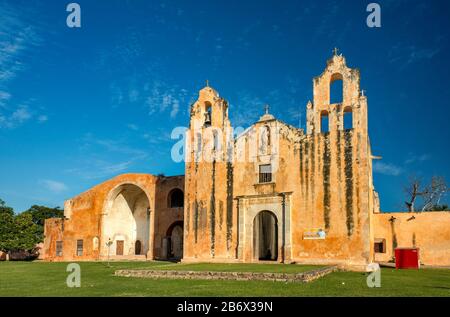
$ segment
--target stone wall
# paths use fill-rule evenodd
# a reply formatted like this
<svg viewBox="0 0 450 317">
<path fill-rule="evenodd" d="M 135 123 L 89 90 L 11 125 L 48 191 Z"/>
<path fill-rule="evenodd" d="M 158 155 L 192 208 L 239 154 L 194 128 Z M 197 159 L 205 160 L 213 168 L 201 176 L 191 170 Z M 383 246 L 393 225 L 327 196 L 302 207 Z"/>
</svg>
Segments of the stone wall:
<svg viewBox="0 0 450 317">
<path fill-rule="evenodd" d="M 359 90 L 359 70 L 348 68 L 344 56 L 334 55 L 327 63 L 325 71 L 313 80 L 314 100 L 307 105 L 307 135 L 303 130 L 287 125 L 267 113 L 237 138 L 230 149 L 230 143 L 224 143 L 221 159 L 231 152 L 233 156 L 232 162 L 196 160 L 208 151 L 208 125 L 201 126 L 207 105 L 213 106 L 211 127 L 219 131 L 226 139 L 229 123 L 227 115 L 227 103 L 213 88 L 206 87 L 200 91 L 199 98 L 192 106 L 188 139 L 193 146 L 187 156 L 189 160 L 186 164 L 185 261 L 238 260 L 246 262 L 256 261 L 254 254 L 254 218 L 260 211 L 267 210 L 275 214 L 278 222 L 279 261 L 295 261 L 309 263 L 350 264 L 363 267 L 370 262 L 373 253 L 370 228 L 371 214 L 374 208 L 374 191 L 372 183 L 372 159 L 367 130 L 367 99 Z M 343 79 L 343 101 L 337 104 L 329 104 L 330 83 L 336 79 Z M 272 164 L 272 182 L 259 184 L 259 169 L 262 164 Z M 312 228 L 322 228 L 326 233 L 326 239 L 304 239 L 304 233 Z M 320 118 L 325 110 L 329 118 L 329 132 L 322 132 Z M 352 128 L 344 130 L 343 115 L 352 112 Z M 269 146 L 264 151 L 264 142 L 269 142 Z M 270 136 L 264 136 L 266 129 Z M 218 117 L 222 120 L 213 120 Z"/>
<path fill-rule="evenodd" d="M 173 208 L 170 206 L 169 197 L 171 191 L 177 188 L 184 192 L 184 176 L 172 176 L 170 177 L 159 177 L 157 183 L 157 188 L 155 206 L 157 212 L 155 216 L 155 222 L 158 229 L 155 233 L 155 258 L 164 258 L 163 245 L 163 239 L 169 234 L 169 230 L 176 222 L 183 226 L 184 218 L 184 207 L 177 207 Z"/>
<path fill-rule="evenodd" d="M 159 279 L 173 279 L 196 280 L 226 280 L 249 281 L 262 281 L 285 282 L 310 282 L 338 270 L 337 266 L 333 266 L 310 271 L 302 273 L 265 273 L 243 272 L 226 272 L 204 271 L 185 271 L 163 270 L 121 270 L 115 271 L 115 276 L 128 277 L 133 277 Z"/>
<path fill-rule="evenodd" d="M 147 174 L 123 174 L 96 186 L 85 192 L 65 202 L 64 214 L 66 219 L 47 219 L 45 223 L 45 240 L 44 245 L 45 259 L 50 261 L 89 260 L 95 260 L 106 258 L 109 254 L 115 256 L 116 245 L 115 241 L 124 240 L 124 260 L 128 254 L 131 258 L 136 258 L 134 248 L 136 240 L 142 240 L 142 249 L 148 259 L 153 259 L 156 255 L 155 237 L 164 235 L 167 229 L 165 225 L 159 225 L 157 214 L 165 210 L 158 210 L 155 201 L 159 199 L 157 185 L 158 177 Z M 163 218 L 168 222 L 178 221 L 183 212 L 179 210 L 177 214 L 165 213 Z M 56 256 L 56 241 L 63 241 L 63 249 L 62 256 Z M 183 188 L 183 178 L 178 177 L 168 183 Z M 82 256 L 77 256 L 77 240 L 83 240 L 83 252 Z M 110 238 L 113 243 L 109 248 L 105 245 Z M 164 193 L 168 190 L 166 185 L 162 184 L 161 188 Z M 129 199 L 134 201 L 129 205 Z"/>
<path fill-rule="evenodd" d="M 441 212 L 406 212 L 384 213 L 376 213 L 373 215 L 374 221 L 373 223 L 374 237 L 376 241 L 380 241 L 384 239 L 385 247 L 385 253 L 374 253 L 374 261 L 385 262 L 391 261 L 395 255 L 394 250 L 396 247 L 403 248 L 408 248 L 415 247 L 419 248 L 420 263 L 435 266 L 450 266 L 450 211 L 443 211 Z"/>
</svg>

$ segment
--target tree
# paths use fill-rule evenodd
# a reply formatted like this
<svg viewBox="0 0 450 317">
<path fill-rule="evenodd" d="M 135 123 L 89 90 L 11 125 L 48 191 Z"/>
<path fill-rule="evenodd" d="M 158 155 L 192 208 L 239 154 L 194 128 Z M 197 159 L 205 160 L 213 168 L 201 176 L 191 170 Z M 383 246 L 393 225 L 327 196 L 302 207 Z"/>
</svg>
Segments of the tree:
<svg viewBox="0 0 450 317">
<path fill-rule="evenodd" d="M 7 206 L 4 201 L 0 199 L 0 251 L 7 253 L 12 249 L 14 239 L 15 231 L 14 212 L 12 208 Z"/>
<path fill-rule="evenodd" d="M 24 250 L 29 252 L 33 251 L 38 243 L 42 241 L 40 231 L 41 227 L 34 223 L 30 214 L 21 213 L 16 216 L 14 220 L 15 226 L 14 238 L 11 244 L 12 250 L 17 251 Z"/>
<path fill-rule="evenodd" d="M 44 227 L 45 219 L 52 218 L 63 218 L 65 212 L 59 207 L 51 208 L 44 206 L 33 205 L 32 207 L 22 213 L 23 214 L 28 214 L 31 216 L 32 222 L 39 227 L 38 237 L 39 235 L 39 242 L 42 242 L 44 238 Z"/>
<path fill-rule="evenodd" d="M 6 204 L 0 197 L 0 214 L 5 213 L 7 213 L 13 215 L 14 213 L 13 208 L 6 206 Z"/>
<path fill-rule="evenodd" d="M 406 205 L 409 212 L 414 212 L 415 210 L 415 204 L 417 199 L 421 194 L 421 186 L 422 180 L 419 178 L 415 176 L 411 176 L 409 179 L 409 183 L 404 188 L 404 190 L 408 198 L 408 201 L 405 201 L 405 205 Z"/>
<path fill-rule="evenodd" d="M 43 225 L 46 218 L 50 217 L 61 216 L 63 212 L 60 208 L 50 208 L 42 206 L 33 206 L 25 212 L 15 215 L 13 208 L 6 206 L 6 203 L 0 199 L 0 251 L 10 254 L 11 252 L 22 251 L 33 253 L 37 244 L 43 241 Z"/>
<path fill-rule="evenodd" d="M 443 177 L 433 176 L 430 185 L 427 186 L 423 192 L 422 195 L 424 202 L 422 209 L 422 211 L 429 211 L 439 209 L 445 206 L 440 206 L 441 199 L 446 195 L 449 189 L 444 178 Z"/>
<path fill-rule="evenodd" d="M 423 180 L 415 176 L 411 176 L 408 184 L 404 189 L 408 199 L 405 203 L 407 207 L 409 212 L 414 212 L 416 209 L 416 204 L 417 202 L 421 203 L 421 207 L 416 210 L 427 211 L 446 210 L 448 206 L 444 204 L 440 205 L 442 200 L 445 196 L 448 193 L 449 189 L 444 178 L 439 176 L 433 176 L 429 185 L 424 185 Z"/>
<path fill-rule="evenodd" d="M 33 205 L 32 207 L 22 213 L 30 213 L 32 217 L 33 222 L 38 225 L 43 226 L 45 221 L 45 219 L 52 218 L 62 218 L 64 215 L 64 211 L 59 207 L 51 208 L 44 206 Z"/>
</svg>

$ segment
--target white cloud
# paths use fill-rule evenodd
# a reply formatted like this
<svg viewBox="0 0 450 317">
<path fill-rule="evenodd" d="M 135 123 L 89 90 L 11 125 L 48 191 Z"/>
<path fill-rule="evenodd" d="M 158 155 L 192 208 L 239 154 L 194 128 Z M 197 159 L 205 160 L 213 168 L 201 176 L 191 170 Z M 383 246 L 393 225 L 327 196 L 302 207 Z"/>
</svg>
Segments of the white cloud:
<svg viewBox="0 0 450 317">
<path fill-rule="evenodd" d="M 30 111 L 26 105 L 21 105 L 16 109 L 8 115 L 2 114 L 0 112 L 0 128 L 7 128 L 11 129 L 16 127 L 24 123 L 30 119 L 31 119 L 33 115 Z"/>
<path fill-rule="evenodd" d="M 0 4 L 0 14 L 1 18 L 0 27 L 0 107 L 0 128 L 14 128 L 23 123 L 30 120 L 33 116 L 33 112 L 29 108 L 30 103 L 33 99 L 18 104 L 11 102 L 12 96 L 7 89 L 10 81 L 17 77 L 20 72 L 27 68 L 25 61 L 32 56 L 37 47 L 43 43 L 40 34 L 42 28 L 37 26 L 35 23 L 30 23 L 32 17 L 39 15 L 29 6 L 27 10 L 19 10 L 2 1 Z"/>
<path fill-rule="evenodd" d="M 175 118 L 179 110 L 179 101 L 177 100 L 175 100 L 172 105 L 172 111 L 171 109 L 170 116 L 171 118 Z"/>
<path fill-rule="evenodd" d="M 440 48 L 430 48 L 418 47 L 414 45 L 409 45 L 402 43 L 398 43 L 389 50 L 388 54 L 389 62 L 392 63 L 400 63 L 402 69 L 411 64 L 417 63 L 421 61 L 431 60 L 440 52 Z"/>
<path fill-rule="evenodd" d="M 428 154 L 424 154 L 420 155 L 410 155 L 410 157 L 409 158 L 405 160 L 405 164 L 409 164 L 417 162 L 423 162 L 428 160 L 432 157 Z"/>
<path fill-rule="evenodd" d="M 28 107 L 26 106 L 20 106 L 18 109 L 13 112 L 11 116 L 11 120 L 16 122 L 18 123 L 22 123 L 26 121 L 32 117 L 32 115 L 28 109 Z"/>
<path fill-rule="evenodd" d="M 138 100 L 139 96 L 139 91 L 136 89 L 134 88 L 129 91 L 129 101 L 132 102 L 136 102 Z"/>
<path fill-rule="evenodd" d="M 0 89 L 0 107 L 4 107 L 6 106 L 6 102 L 10 99 L 11 95 L 6 91 L 1 91 Z"/>
<path fill-rule="evenodd" d="M 375 172 L 381 174 L 392 176 L 396 176 L 400 175 L 403 171 L 403 169 L 402 168 L 390 163 L 376 162 L 375 162 L 373 166 L 374 173 Z"/>
<path fill-rule="evenodd" d="M 119 87 L 114 83 L 112 83 L 110 87 L 111 93 L 111 100 L 114 108 L 115 107 L 120 106 L 122 103 L 124 99 L 123 92 L 121 88 Z"/>
<path fill-rule="evenodd" d="M 170 118 L 175 118 L 179 112 L 180 108 L 180 104 L 188 104 L 187 95 L 187 90 L 176 87 L 171 87 L 166 83 L 157 79 L 153 83 L 145 85 L 147 91 L 148 91 L 145 103 L 147 107 L 149 114 L 151 115 L 155 113 L 163 113 L 167 110 L 170 110 Z"/>
<path fill-rule="evenodd" d="M 115 175 L 125 171 L 133 165 L 138 160 L 135 158 L 121 162 L 111 162 L 103 160 L 97 159 L 90 159 L 83 163 L 83 166 L 69 169 L 66 172 L 74 174 L 86 179 L 95 179 L 107 177 Z"/>
<path fill-rule="evenodd" d="M 11 97 L 10 93 L 9 93 L 5 91 L 0 91 L 0 100 L 9 100 L 10 96 Z"/>
<path fill-rule="evenodd" d="M 48 116 L 35 110 L 31 110 L 30 107 L 35 103 L 35 99 L 30 99 L 21 104 L 17 107 L 13 107 L 12 105 L 8 105 L 4 107 L 3 111 L 0 111 L 0 128 L 14 129 L 27 122 L 31 121 L 32 118 L 38 123 L 42 124 L 48 121 Z"/>
<path fill-rule="evenodd" d="M 139 128 L 137 125 L 133 124 L 128 124 L 127 127 L 132 130 L 137 131 Z"/>
<path fill-rule="evenodd" d="M 249 91 L 242 91 L 239 92 L 236 100 L 236 104 L 230 105 L 230 109 L 233 109 L 230 115 L 234 126 L 236 127 L 240 126 L 245 127 L 249 126 L 254 123 L 263 112 L 265 103 L 258 97 Z"/>
<path fill-rule="evenodd" d="M 4 84 L 15 77 L 19 71 L 23 70 L 25 66 L 22 60 L 25 54 L 32 50 L 42 42 L 35 25 L 31 25 L 28 21 L 28 17 L 21 12 L 5 4 L 0 4 L 0 14 L 2 18 L 0 25 L 0 69 L 0 83 Z"/>
<path fill-rule="evenodd" d="M 165 81 L 157 79 L 150 81 L 145 81 L 140 85 L 135 84 L 140 80 L 135 76 L 133 76 L 121 82 L 114 82 L 110 85 L 111 99 L 113 107 L 120 106 L 128 102 L 134 104 L 143 104 L 147 110 L 149 115 L 152 115 L 158 113 L 167 113 L 170 118 L 175 118 L 180 112 L 180 105 L 188 104 L 190 100 L 188 97 L 188 91 L 176 85 L 171 86 Z"/>
<path fill-rule="evenodd" d="M 83 158 L 81 162 L 77 161 L 77 166 L 66 170 L 66 172 L 74 174 L 86 179 L 96 179 L 111 176 L 126 171 L 136 163 L 145 159 L 149 154 L 141 149 L 130 147 L 125 140 L 97 139 L 91 134 L 86 134 L 82 140 L 82 145 L 78 148 Z M 110 158 L 116 158 L 113 160 Z"/>
<path fill-rule="evenodd" d="M 69 188 L 63 183 L 58 181 L 46 179 L 45 180 L 41 180 L 41 184 L 43 184 L 46 188 L 54 193 L 60 193 L 65 191 Z"/>
<path fill-rule="evenodd" d="M 44 123 L 48 121 L 48 116 L 46 115 L 39 115 L 37 119 L 39 123 Z"/>
</svg>

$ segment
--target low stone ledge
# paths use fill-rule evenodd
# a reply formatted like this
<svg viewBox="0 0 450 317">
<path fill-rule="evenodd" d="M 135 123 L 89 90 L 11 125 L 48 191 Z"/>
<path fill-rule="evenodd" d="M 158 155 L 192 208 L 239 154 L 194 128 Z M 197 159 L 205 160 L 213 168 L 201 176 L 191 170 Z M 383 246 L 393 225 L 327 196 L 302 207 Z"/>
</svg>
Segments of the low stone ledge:
<svg viewBox="0 0 450 317">
<path fill-rule="evenodd" d="M 203 271 L 185 271 L 163 270 L 145 270 L 141 269 L 135 270 L 119 270 L 115 271 L 115 276 L 128 277 L 133 277 L 159 279 L 183 279 L 190 280 L 194 279 L 205 280 L 221 280 L 254 281 L 268 281 L 291 282 L 310 282 L 338 270 L 338 266 L 333 266 L 300 273 L 270 273 L 248 272 L 225 272 Z"/>
</svg>

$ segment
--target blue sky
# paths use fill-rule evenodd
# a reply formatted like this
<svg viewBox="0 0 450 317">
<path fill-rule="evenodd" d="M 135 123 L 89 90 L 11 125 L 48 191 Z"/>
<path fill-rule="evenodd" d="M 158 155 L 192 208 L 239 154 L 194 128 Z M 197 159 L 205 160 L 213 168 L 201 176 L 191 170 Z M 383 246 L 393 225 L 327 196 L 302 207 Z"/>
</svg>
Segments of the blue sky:
<svg viewBox="0 0 450 317">
<path fill-rule="evenodd" d="M 367 91 L 369 110 L 369 129 L 373 153 L 384 157 L 374 165 L 374 183 L 380 195 L 382 209 L 388 211 L 403 209 L 403 187 L 411 173 L 427 178 L 434 174 L 449 177 L 449 73 L 450 2 L 446 1 L 377 1 L 381 6 L 381 28 L 368 28 L 366 22 L 368 1 L 261 1 L 252 0 L 202 1 L 78 1 L 81 7 L 81 29 L 66 27 L 66 1 L 14 1 L 0 2 L 0 197 L 20 212 L 35 204 L 61 206 L 64 200 L 118 174 L 129 172 L 183 174 L 185 165 L 171 161 L 170 150 L 175 141 L 170 139 L 172 128 L 188 125 L 188 108 L 207 79 L 231 104 L 230 114 L 233 125 L 248 126 L 259 118 L 265 103 L 270 103 L 273 115 L 290 124 L 304 127 L 306 102 L 312 98 L 312 78 L 321 73 L 335 46 L 345 55 L 350 67 L 361 69 L 361 87 Z"/>
</svg>

